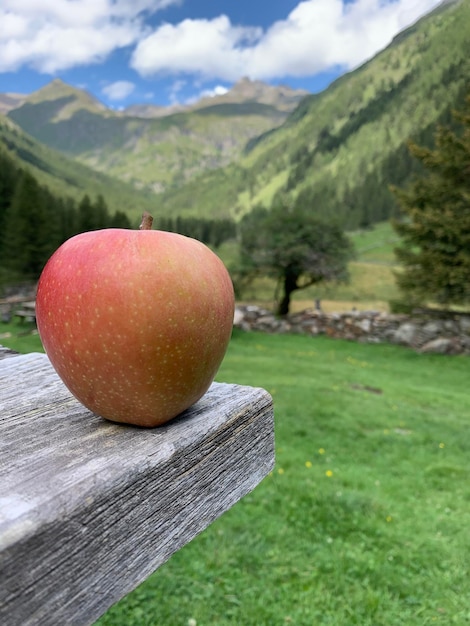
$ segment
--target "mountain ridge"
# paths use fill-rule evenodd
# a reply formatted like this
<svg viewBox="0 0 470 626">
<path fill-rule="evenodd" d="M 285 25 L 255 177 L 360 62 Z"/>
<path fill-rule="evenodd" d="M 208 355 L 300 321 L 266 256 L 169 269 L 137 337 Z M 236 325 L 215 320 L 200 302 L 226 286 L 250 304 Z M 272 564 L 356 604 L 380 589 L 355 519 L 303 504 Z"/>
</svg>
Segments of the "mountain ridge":
<svg viewBox="0 0 470 626">
<path fill-rule="evenodd" d="M 352 228 L 389 217 L 395 209 L 388 188 L 390 184 L 404 184 L 413 170 L 406 146 L 410 138 L 430 144 L 436 124 L 448 121 L 469 87 L 470 65 L 470 41 L 467 34 L 470 21 L 470 4 L 463 0 L 448 0 L 396 36 L 387 47 L 361 66 L 337 79 L 323 93 L 300 96 L 290 114 L 280 110 L 281 103 L 270 104 L 268 89 L 260 96 L 258 82 L 242 79 L 231 92 L 202 101 L 190 111 L 176 111 L 159 118 L 146 118 L 106 111 L 91 101 L 68 117 L 63 112 L 70 112 L 72 93 L 58 92 L 56 99 L 22 103 L 8 115 L 39 140 L 58 147 L 81 162 L 133 184 L 136 188 L 157 192 L 156 201 L 161 211 L 166 214 L 240 218 L 258 204 L 268 206 L 280 195 L 339 219 Z"/>
<path fill-rule="evenodd" d="M 132 183 L 137 187 L 157 191 L 178 186 L 204 170 L 217 168 L 226 165 L 241 154 L 247 141 L 265 131 L 279 125 L 305 96 L 305 92 L 284 87 L 279 88 L 243 79 L 225 94 L 201 100 L 184 110 L 169 109 L 166 115 L 148 108 L 131 108 L 132 116 L 123 111 L 117 112 L 107 108 L 88 93 L 56 79 L 43 88 L 26 97 L 22 103 L 8 112 L 8 116 L 33 137 L 52 148 L 61 151 L 87 165 Z"/>
<path fill-rule="evenodd" d="M 184 187 L 162 195 L 162 201 L 169 212 L 183 206 L 186 213 L 225 213 L 237 219 L 257 205 L 269 206 L 279 193 L 293 202 L 302 202 L 327 216 L 335 216 L 348 227 L 354 228 L 378 219 L 387 219 L 396 209 L 388 188 L 390 184 L 406 184 L 413 166 L 406 149 L 409 138 L 431 144 L 436 124 L 451 120 L 451 110 L 461 104 L 470 87 L 470 41 L 467 34 L 470 21 L 470 3 L 460 0 L 442 5 L 401 33 L 390 45 L 360 67 L 340 77 L 321 93 L 307 96 L 281 126 L 251 140 L 243 157 L 223 170 L 204 174 Z"/>
</svg>

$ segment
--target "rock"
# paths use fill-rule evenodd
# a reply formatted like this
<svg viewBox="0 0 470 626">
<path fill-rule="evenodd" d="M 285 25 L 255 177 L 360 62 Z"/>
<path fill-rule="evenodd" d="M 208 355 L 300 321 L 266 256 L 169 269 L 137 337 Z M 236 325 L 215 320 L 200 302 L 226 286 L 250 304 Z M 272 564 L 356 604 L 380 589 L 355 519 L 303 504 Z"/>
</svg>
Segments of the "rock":
<svg viewBox="0 0 470 626">
<path fill-rule="evenodd" d="M 241 326 L 244 320 L 244 312 L 238 308 L 235 308 L 234 314 L 234 318 L 233 322 L 234 326 Z"/>
<path fill-rule="evenodd" d="M 466 334 L 470 334 L 470 317 L 468 316 L 462 316 L 459 320 L 459 325 L 461 332 L 462 332 Z"/>
<path fill-rule="evenodd" d="M 312 308 L 280 318 L 270 311 L 255 305 L 237 305 L 234 315 L 234 326 L 247 331 L 253 330 L 271 333 L 288 333 L 312 336 L 325 334 L 329 337 L 369 343 L 391 343 L 404 345 L 425 353 L 454 354 L 470 354 L 470 315 L 455 316 L 455 319 L 431 319 L 427 316 L 413 316 L 379 313 L 375 311 L 338 313 L 324 313 Z"/>
<path fill-rule="evenodd" d="M 423 331 L 430 340 L 437 337 L 441 334 L 443 329 L 442 324 L 436 321 L 432 321 L 427 323 L 423 327 Z"/>
<path fill-rule="evenodd" d="M 438 338 L 428 342 L 423 346 L 421 347 L 420 352 L 425 353 L 450 354 L 448 353 L 454 352 L 454 343 L 451 339 L 447 338 Z"/>
<path fill-rule="evenodd" d="M 413 345 L 416 341 L 418 333 L 418 329 L 416 325 L 408 322 L 400 325 L 393 335 L 393 342 L 406 345 Z"/>
<path fill-rule="evenodd" d="M 371 319 L 367 318 L 365 318 L 361 320 L 360 321 L 357 325 L 362 329 L 364 333 L 368 333 L 370 332 L 372 327 L 372 323 Z"/>
</svg>

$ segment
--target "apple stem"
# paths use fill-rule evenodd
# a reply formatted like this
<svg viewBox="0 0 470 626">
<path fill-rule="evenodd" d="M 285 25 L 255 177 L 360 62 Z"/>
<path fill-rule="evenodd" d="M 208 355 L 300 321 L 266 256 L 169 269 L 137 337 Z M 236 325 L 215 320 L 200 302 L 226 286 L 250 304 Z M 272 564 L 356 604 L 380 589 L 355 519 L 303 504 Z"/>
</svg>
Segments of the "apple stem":
<svg viewBox="0 0 470 626">
<path fill-rule="evenodd" d="M 151 214 L 145 211 L 142 215 L 142 219 L 141 223 L 139 227 L 140 230 L 151 230 L 153 221 L 153 218 Z"/>
</svg>

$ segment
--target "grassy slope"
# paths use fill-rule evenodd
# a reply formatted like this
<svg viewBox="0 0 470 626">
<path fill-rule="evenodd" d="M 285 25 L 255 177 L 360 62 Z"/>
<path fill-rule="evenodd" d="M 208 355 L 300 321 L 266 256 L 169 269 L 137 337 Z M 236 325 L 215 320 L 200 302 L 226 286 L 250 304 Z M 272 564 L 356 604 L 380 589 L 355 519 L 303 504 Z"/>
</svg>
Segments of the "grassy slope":
<svg viewBox="0 0 470 626">
<path fill-rule="evenodd" d="M 86 192 L 92 197 L 102 194 L 105 198 L 111 211 L 120 210 L 125 211 L 131 217 L 136 220 L 143 210 L 149 210 L 158 213 L 155 209 L 157 203 L 154 194 L 145 194 L 136 190 L 131 186 L 87 167 L 45 146 L 28 135 L 8 119 L 0 114 L 0 145 L 22 167 L 27 166 L 41 184 L 48 186 L 54 194 L 81 199 Z"/>
<path fill-rule="evenodd" d="M 274 472 L 256 489 L 99 620 L 99 626 L 186 626 L 192 618 L 198 625 L 282 626 L 286 624 L 345 626 L 442 625 L 467 623 L 469 594 L 467 529 L 470 522 L 468 490 L 470 444 L 462 435 L 470 419 L 470 404 L 466 386 L 468 367 L 467 358 L 418 355 L 409 350 L 390 346 L 369 346 L 325 339 L 236 333 L 217 380 L 266 387 L 273 395 L 275 405 L 277 465 Z M 366 386 L 376 389 L 375 393 L 362 389 Z"/>
<path fill-rule="evenodd" d="M 327 188 L 335 197 L 340 208 L 346 190 L 363 184 L 367 173 L 379 171 L 386 157 L 393 157 L 410 136 L 429 134 L 436 121 L 446 118 L 468 87 L 468 75 L 470 71 L 470 46 L 467 29 L 470 18 L 469 2 L 461 2 L 435 12 L 401 35 L 386 49 L 365 65 L 338 80 L 320 94 L 306 98 L 280 128 L 266 134 L 243 159 L 225 169 L 204 175 L 185 187 L 163 196 L 162 201 L 168 210 L 184 210 L 197 214 L 231 214 L 237 217 L 257 203 L 269 204 L 277 190 L 282 188 L 295 168 L 296 156 L 301 148 L 313 150 L 319 141 L 321 131 L 326 128 L 341 142 L 337 149 L 321 152 L 291 192 L 296 196 L 304 187 Z"/>
</svg>

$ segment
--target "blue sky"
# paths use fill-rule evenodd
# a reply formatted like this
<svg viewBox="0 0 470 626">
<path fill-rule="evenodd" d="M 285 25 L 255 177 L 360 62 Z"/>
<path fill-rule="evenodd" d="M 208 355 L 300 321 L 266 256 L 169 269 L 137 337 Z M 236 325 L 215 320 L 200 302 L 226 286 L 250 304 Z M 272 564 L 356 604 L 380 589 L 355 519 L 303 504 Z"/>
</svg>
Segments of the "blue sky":
<svg viewBox="0 0 470 626">
<path fill-rule="evenodd" d="M 31 93 L 56 78 L 87 90 L 109 107 L 120 108 L 135 103 L 184 104 L 205 95 L 222 93 L 244 76 L 274 84 L 284 84 L 314 92 L 322 90 L 336 77 L 358 66 L 390 43 L 392 37 L 438 5 L 440 0 L 267 0 L 0 0 L 0 93 Z"/>
</svg>

